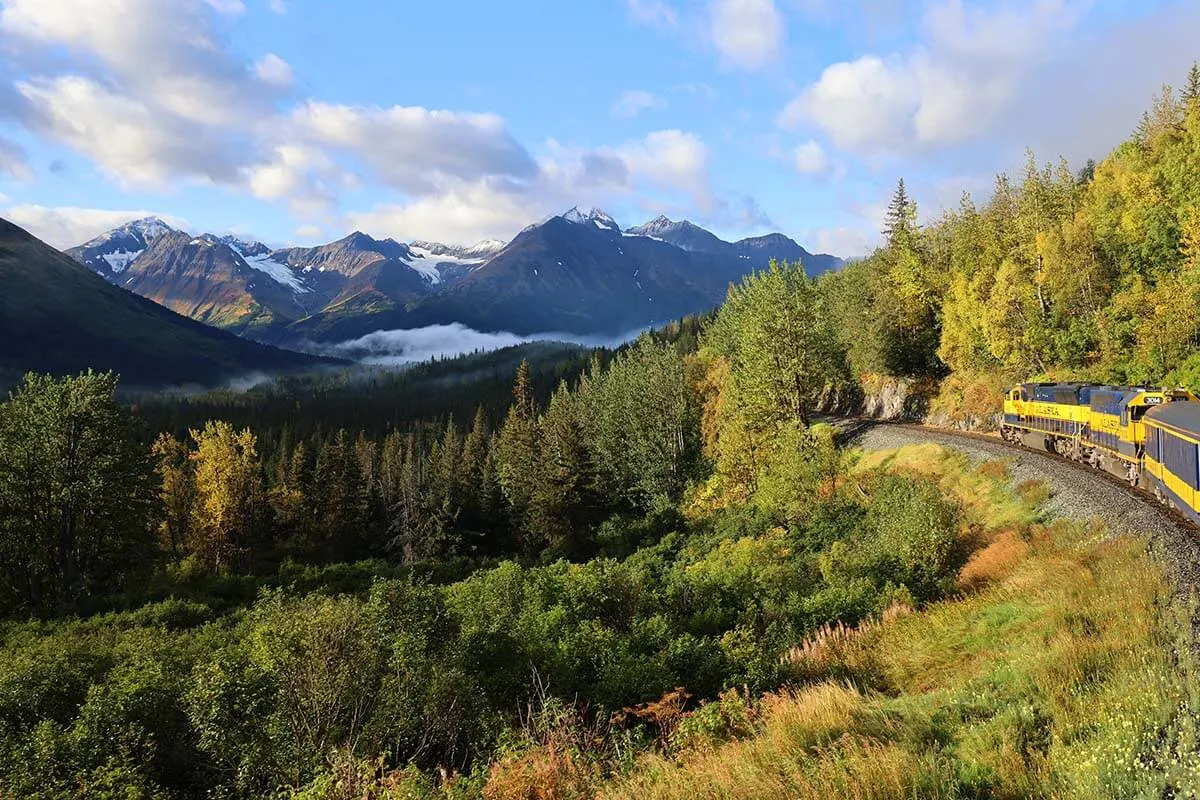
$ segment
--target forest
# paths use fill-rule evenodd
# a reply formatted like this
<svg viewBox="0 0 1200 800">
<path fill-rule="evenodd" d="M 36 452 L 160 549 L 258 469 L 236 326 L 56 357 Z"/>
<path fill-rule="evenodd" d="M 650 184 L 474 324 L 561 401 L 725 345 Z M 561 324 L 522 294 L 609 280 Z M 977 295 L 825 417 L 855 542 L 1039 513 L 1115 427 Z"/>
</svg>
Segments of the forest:
<svg viewBox="0 0 1200 800">
<path fill-rule="evenodd" d="M 1007 382 L 1032 376 L 1200 385 L 1200 183 L 1200 69 L 1193 68 L 1182 93 L 1166 87 L 1133 135 L 1105 159 L 1078 171 L 1029 161 L 1019 181 L 1000 176 L 986 205 L 970 200 L 924 227 L 901 180 L 889 211 L 884 244 L 873 256 L 812 280 L 799 264 L 770 264 L 744 279 L 715 313 L 684 319 L 613 351 L 544 344 L 441 361 L 396 373 L 352 370 L 200 395 L 124 396 L 116 374 L 27 375 L 0 407 L 0 798 L 251 798 L 586 797 L 636 773 L 644 760 L 753 736 L 756 705 L 780 691 L 833 678 L 868 688 L 879 681 L 840 663 L 812 668 L 814 644 L 947 604 L 966 593 L 963 572 L 989 535 L 1021 529 L 1037 550 L 1036 487 L 1025 487 L 1027 518 L 992 529 L 948 477 L 865 464 L 819 416 L 835 397 L 854 397 L 875 376 L 923 379 L 939 387 L 936 403 L 950 414 L 988 414 Z M 957 796 L 1023 796 L 1005 777 L 960 764 L 943 776 Z M 1038 750 L 1044 730 L 1013 709 L 1023 746 Z M 946 744 L 932 727 L 912 741 Z M 1175 718 L 1163 711 L 1159 738 Z"/>
</svg>

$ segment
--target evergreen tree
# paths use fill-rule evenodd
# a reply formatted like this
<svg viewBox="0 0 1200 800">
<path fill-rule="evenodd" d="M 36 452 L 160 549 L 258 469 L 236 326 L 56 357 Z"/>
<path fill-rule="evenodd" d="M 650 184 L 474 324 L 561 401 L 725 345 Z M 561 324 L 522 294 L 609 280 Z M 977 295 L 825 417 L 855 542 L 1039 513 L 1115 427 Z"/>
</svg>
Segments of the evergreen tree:
<svg viewBox="0 0 1200 800">
<path fill-rule="evenodd" d="M 531 499 L 531 512 L 535 527 L 545 535 L 553 552 L 567 557 L 580 558 L 589 555 L 589 544 L 585 539 L 594 520 L 595 500 L 593 489 L 593 475 L 579 412 L 579 401 L 568 390 L 564 381 L 552 397 L 541 425 L 540 474 Z"/>
<path fill-rule="evenodd" d="M 1194 62 L 1189 71 L 1188 76 L 1181 94 L 1181 102 L 1185 109 L 1190 109 L 1198 103 L 1200 103 L 1200 62 Z"/>
<path fill-rule="evenodd" d="M 900 178 L 887 210 L 883 232 L 888 246 L 904 245 L 910 243 L 916 232 L 917 208 L 916 203 L 910 197 L 907 191 L 904 179 Z"/>
<path fill-rule="evenodd" d="M 514 520 L 521 534 L 525 553 L 531 556 L 545 544 L 545 532 L 537 528 L 537 521 L 531 514 L 533 499 L 539 477 L 538 424 L 527 362 L 523 360 L 518 369 L 513 389 L 513 400 L 497 440 L 496 465 L 498 483 L 512 512 Z"/>
</svg>

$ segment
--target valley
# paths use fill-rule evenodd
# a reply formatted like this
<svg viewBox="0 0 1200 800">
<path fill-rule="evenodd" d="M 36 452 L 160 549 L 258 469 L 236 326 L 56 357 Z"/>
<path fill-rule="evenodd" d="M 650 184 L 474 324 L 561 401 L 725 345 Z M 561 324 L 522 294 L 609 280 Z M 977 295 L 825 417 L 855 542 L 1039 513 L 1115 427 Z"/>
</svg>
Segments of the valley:
<svg viewBox="0 0 1200 800">
<path fill-rule="evenodd" d="M 0 800 L 1173 800 L 1200 796 L 1200 64 L 1193 59 L 1200 4 L 929 0 L 915 4 L 748 0 L 622 0 L 558 10 L 539 3 L 317 3 L 298 0 L 0 0 L 0 721 Z"/>
</svg>

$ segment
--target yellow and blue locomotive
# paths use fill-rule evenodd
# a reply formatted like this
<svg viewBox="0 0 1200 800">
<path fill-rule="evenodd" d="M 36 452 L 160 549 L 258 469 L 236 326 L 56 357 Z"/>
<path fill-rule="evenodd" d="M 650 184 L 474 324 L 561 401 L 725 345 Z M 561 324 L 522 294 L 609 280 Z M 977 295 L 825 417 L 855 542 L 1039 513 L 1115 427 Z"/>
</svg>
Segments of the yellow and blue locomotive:
<svg viewBox="0 0 1200 800">
<path fill-rule="evenodd" d="M 1152 489 L 1160 500 L 1180 509 L 1200 524 L 1200 398 L 1188 391 L 1141 387 L 1105 386 L 1081 383 L 1028 383 L 1015 386 L 1005 396 L 1001 436 L 1006 440 L 1050 451 L 1110 472 L 1134 486 L 1144 485 Z"/>
</svg>

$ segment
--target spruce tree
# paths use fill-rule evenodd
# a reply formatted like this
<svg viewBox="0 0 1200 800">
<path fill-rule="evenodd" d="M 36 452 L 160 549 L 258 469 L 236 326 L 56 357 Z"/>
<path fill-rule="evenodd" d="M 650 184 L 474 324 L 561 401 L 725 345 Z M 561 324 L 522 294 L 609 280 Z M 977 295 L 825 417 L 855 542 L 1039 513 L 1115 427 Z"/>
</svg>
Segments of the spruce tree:
<svg viewBox="0 0 1200 800">
<path fill-rule="evenodd" d="M 907 191 L 904 179 L 900 177 L 895 191 L 888 207 L 883 233 L 889 246 L 894 246 L 908 243 L 912 238 L 916 229 L 917 210 L 916 203 L 912 200 Z"/>
<path fill-rule="evenodd" d="M 1189 109 L 1194 105 L 1200 102 L 1200 62 L 1194 62 L 1190 70 L 1184 87 L 1181 93 L 1181 101 L 1185 109 Z"/>
</svg>

